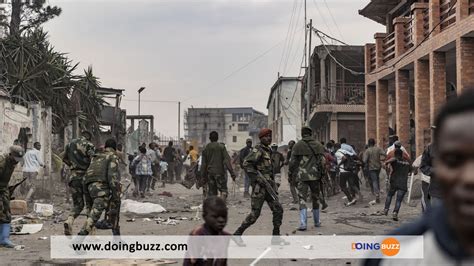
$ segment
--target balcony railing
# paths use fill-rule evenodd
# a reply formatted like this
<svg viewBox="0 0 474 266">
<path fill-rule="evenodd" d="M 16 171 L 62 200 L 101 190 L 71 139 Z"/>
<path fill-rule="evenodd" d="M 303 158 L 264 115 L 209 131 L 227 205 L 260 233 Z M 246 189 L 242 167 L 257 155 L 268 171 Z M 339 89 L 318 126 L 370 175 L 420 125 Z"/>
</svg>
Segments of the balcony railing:
<svg viewBox="0 0 474 266">
<path fill-rule="evenodd" d="M 385 63 L 391 60 L 395 57 L 395 32 L 392 32 L 384 38 L 383 43 L 383 62 Z"/>
<path fill-rule="evenodd" d="M 315 84 L 313 93 L 312 102 L 317 105 L 320 104 L 330 104 L 353 105 L 357 105 L 364 104 L 365 100 L 365 88 L 363 83 L 331 83 L 322 88 L 320 84 Z"/>
<path fill-rule="evenodd" d="M 394 58 L 401 56 L 427 40 L 448 29 L 457 23 L 460 24 L 457 20 L 465 18 L 464 12 L 457 12 L 467 10 L 470 15 L 474 15 L 474 0 L 440 0 L 439 7 L 439 17 L 433 19 L 440 22 L 433 25 L 438 25 L 439 31 L 434 30 L 430 33 L 430 27 L 432 15 L 429 10 L 430 3 L 427 1 L 416 1 L 407 12 L 403 13 L 402 17 L 407 19 L 403 22 L 398 17 L 394 18 L 394 28 L 401 26 L 404 28 L 384 34 L 375 34 L 375 44 L 367 50 L 367 57 L 371 61 L 367 65 L 368 71 L 372 72 L 385 65 L 389 65 Z M 399 23 L 405 23 L 403 26 Z M 396 18 L 399 22 L 395 22 Z M 402 33 L 402 36 L 397 35 Z"/>
<path fill-rule="evenodd" d="M 370 71 L 371 71 L 375 69 L 376 67 L 376 50 L 375 45 L 372 45 L 369 49 L 370 66 L 369 72 Z"/>
<path fill-rule="evenodd" d="M 423 36 L 426 38 L 429 34 L 430 29 L 429 22 L 429 8 L 427 8 L 423 10 Z"/>
<path fill-rule="evenodd" d="M 405 50 L 407 50 L 414 46 L 414 20 L 412 17 L 410 20 L 409 19 L 405 25 L 404 38 L 405 47 Z"/>
<path fill-rule="evenodd" d="M 440 5 L 440 20 L 441 22 L 440 27 L 441 31 L 442 31 L 455 24 L 456 22 L 456 6 L 457 0 L 441 0 Z"/>
</svg>

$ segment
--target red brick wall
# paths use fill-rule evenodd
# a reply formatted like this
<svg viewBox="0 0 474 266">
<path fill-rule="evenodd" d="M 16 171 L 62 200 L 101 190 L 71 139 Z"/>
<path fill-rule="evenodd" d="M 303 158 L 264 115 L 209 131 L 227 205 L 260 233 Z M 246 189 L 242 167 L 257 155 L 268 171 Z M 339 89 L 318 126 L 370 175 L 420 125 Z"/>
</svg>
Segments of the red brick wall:
<svg viewBox="0 0 474 266">
<path fill-rule="evenodd" d="M 443 105 L 446 100 L 446 56 L 444 52 L 431 52 L 430 55 L 430 121 L 433 123 L 440 107 Z"/>
<path fill-rule="evenodd" d="M 459 96 L 463 89 L 468 88 L 474 88 L 474 38 L 468 38 L 462 37 L 464 38 L 459 38 L 456 42 L 456 51 L 457 73 L 457 92 Z"/>
<path fill-rule="evenodd" d="M 388 132 L 389 134 L 388 127 L 389 127 L 388 120 L 388 80 L 379 80 L 376 84 L 376 110 L 377 132 L 377 138 L 376 140 L 379 146 L 384 147 L 388 141 Z"/>
<path fill-rule="evenodd" d="M 410 132 L 410 127 L 409 123 L 410 118 L 409 93 L 409 71 L 405 70 L 398 70 L 396 73 L 395 80 L 396 90 L 395 88 L 396 114 L 396 120 L 397 134 L 400 140 L 405 147 L 409 148 Z"/>
<path fill-rule="evenodd" d="M 416 125 L 415 123 L 416 139 L 416 152 L 417 156 L 421 155 L 427 143 L 425 143 L 425 130 L 429 130 L 430 126 L 430 95 L 429 90 L 430 86 L 429 81 L 429 62 L 425 60 L 417 60 L 414 65 L 415 105 L 415 117 Z"/>
</svg>

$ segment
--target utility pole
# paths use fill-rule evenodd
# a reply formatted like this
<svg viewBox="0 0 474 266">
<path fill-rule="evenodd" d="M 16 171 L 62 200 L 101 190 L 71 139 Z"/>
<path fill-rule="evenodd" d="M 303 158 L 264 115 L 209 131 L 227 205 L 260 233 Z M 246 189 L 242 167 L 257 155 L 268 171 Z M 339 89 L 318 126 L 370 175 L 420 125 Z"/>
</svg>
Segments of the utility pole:
<svg viewBox="0 0 474 266">
<path fill-rule="evenodd" d="M 141 87 L 138 91 L 138 116 L 140 116 L 141 99 L 141 93 L 145 88 L 146 87 Z M 139 117 L 138 128 L 138 139 L 137 137 L 138 142 L 138 146 L 140 146 L 140 139 L 141 141 L 140 136 L 141 138 L 140 133 L 140 119 Z"/>
<path fill-rule="evenodd" d="M 180 143 L 180 127 L 181 129 L 180 125 L 181 121 L 180 110 L 181 102 L 178 101 L 178 143 Z"/>
<path fill-rule="evenodd" d="M 305 48 L 304 46 L 305 54 L 305 68 L 307 67 L 308 63 L 308 57 L 306 53 L 307 41 L 307 37 L 308 31 L 307 26 L 307 9 L 306 0 L 304 0 L 304 18 L 305 36 Z"/>
<path fill-rule="evenodd" d="M 311 100 L 311 59 L 310 61 L 311 53 L 311 47 L 312 27 L 312 19 L 310 19 L 309 28 L 309 38 L 308 53 L 307 60 L 308 58 L 307 73 L 307 78 L 306 82 L 307 88 L 307 94 L 306 121 L 306 125 L 309 126 L 310 122 L 310 116 L 309 118 L 311 111 L 310 112 Z"/>
</svg>

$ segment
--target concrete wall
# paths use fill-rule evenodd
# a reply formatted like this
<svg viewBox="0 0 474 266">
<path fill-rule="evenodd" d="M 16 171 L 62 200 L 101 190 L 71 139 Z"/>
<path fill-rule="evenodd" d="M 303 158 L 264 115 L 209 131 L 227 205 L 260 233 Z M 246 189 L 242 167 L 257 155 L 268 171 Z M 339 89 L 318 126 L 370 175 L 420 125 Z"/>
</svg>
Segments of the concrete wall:
<svg viewBox="0 0 474 266">
<path fill-rule="evenodd" d="M 273 131 L 273 142 L 280 144 L 278 145 L 286 144 L 291 140 L 296 140 L 300 138 L 300 134 L 302 123 L 301 94 L 301 81 L 295 80 L 285 80 L 283 79 L 273 93 L 272 93 L 268 110 L 268 120 L 269 126 Z"/>
<path fill-rule="evenodd" d="M 250 137 L 248 130 L 244 131 L 239 131 L 239 125 L 244 126 L 248 128 L 249 124 L 248 122 L 243 122 L 233 121 L 232 114 L 225 114 L 225 138 L 221 138 L 226 145 L 228 151 L 238 151 L 244 147 L 246 143 L 246 139 Z M 237 140 L 234 142 L 234 138 Z"/>
<path fill-rule="evenodd" d="M 41 151 L 46 168 L 40 170 L 38 178 L 42 179 L 46 179 L 50 178 L 51 164 L 51 152 L 53 139 L 52 130 L 52 113 L 50 107 L 45 107 L 37 103 L 30 104 L 28 108 L 19 105 L 13 104 L 6 98 L 0 98 L 0 153 L 7 153 L 14 140 L 18 139 L 20 131 L 22 128 L 26 129 L 27 142 L 23 145 L 32 149 L 33 143 L 37 141 L 41 143 L 42 147 Z M 18 166 L 15 173 L 15 179 L 21 178 L 21 166 Z"/>
</svg>

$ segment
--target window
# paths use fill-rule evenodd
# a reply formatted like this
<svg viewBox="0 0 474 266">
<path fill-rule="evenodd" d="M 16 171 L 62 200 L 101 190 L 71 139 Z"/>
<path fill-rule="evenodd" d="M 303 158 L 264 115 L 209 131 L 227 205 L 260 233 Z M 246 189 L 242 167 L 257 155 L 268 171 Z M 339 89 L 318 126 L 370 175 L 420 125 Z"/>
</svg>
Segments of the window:
<svg viewBox="0 0 474 266">
<path fill-rule="evenodd" d="M 238 124 L 238 131 L 242 132 L 244 131 L 248 131 L 249 125 L 247 124 Z"/>
<path fill-rule="evenodd" d="M 233 136 L 233 142 L 236 143 L 237 141 L 237 136 Z"/>
<path fill-rule="evenodd" d="M 207 129 L 207 123 L 205 121 L 204 125 L 204 129 Z"/>
<path fill-rule="evenodd" d="M 229 125 L 229 130 L 231 130 L 232 129 L 232 125 Z"/>
</svg>

